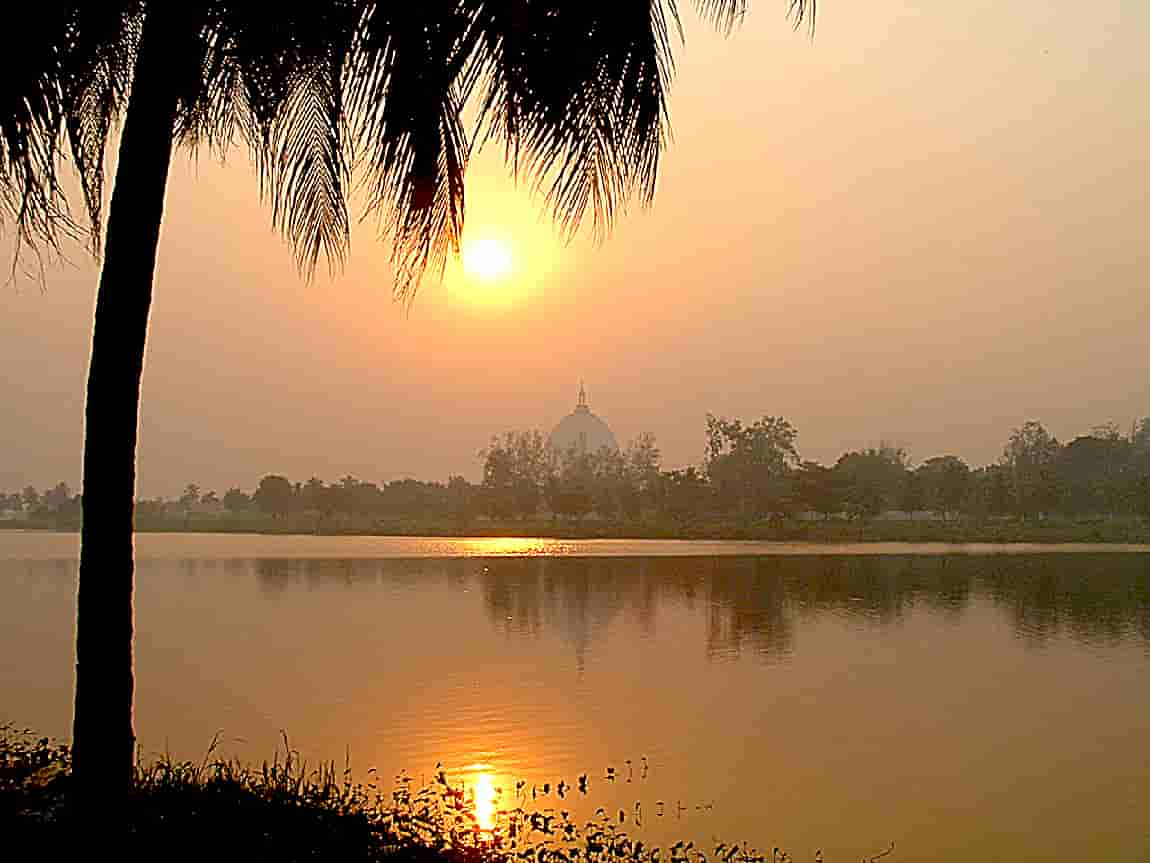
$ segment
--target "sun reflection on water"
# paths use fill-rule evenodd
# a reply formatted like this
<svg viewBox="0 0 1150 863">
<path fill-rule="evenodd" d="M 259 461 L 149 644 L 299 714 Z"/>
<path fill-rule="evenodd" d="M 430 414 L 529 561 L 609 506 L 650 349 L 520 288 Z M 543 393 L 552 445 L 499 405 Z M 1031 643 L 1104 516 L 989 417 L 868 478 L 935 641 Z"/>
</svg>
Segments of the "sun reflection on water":
<svg viewBox="0 0 1150 863">
<path fill-rule="evenodd" d="M 493 831 L 496 825 L 496 807 L 497 791 L 490 773 L 483 772 L 476 776 L 473 789 L 475 804 L 475 814 L 479 827 L 485 831 Z"/>
<path fill-rule="evenodd" d="M 476 821 L 479 828 L 487 833 L 496 829 L 500 789 L 496 783 L 496 776 L 490 763 L 474 763 L 463 768 L 464 780 L 470 788 Z"/>
<path fill-rule="evenodd" d="M 573 547 L 571 543 L 562 540 L 520 537 L 500 537 L 496 538 L 477 538 L 454 541 L 465 555 L 490 557 L 499 556 L 560 556 L 572 553 Z"/>
</svg>

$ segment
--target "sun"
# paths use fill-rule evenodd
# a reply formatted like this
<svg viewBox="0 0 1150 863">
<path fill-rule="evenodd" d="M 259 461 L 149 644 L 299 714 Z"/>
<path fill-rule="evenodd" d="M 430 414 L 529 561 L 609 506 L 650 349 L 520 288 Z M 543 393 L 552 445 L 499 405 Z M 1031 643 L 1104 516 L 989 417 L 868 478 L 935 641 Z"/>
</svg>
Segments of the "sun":
<svg viewBox="0 0 1150 863">
<path fill-rule="evenodd" d="M 514 259 L 510 245 L 503 240 L 491 237 L 479 238 L 465 242 L 462 253 L 464 271 L 473 278 L 486 282 L 498 281 L 508 276 L 514 268 Z"/>
</svg>

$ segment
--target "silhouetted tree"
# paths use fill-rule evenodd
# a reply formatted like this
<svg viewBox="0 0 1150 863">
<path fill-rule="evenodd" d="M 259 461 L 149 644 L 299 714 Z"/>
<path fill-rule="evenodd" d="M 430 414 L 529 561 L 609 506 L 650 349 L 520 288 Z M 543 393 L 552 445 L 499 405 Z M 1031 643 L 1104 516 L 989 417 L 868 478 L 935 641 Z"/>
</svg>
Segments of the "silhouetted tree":
<svg viewBox="0 0 1150 863">
<path fill-rule="evenodd" d="M 898 508 L 904 512 L 912 514 L 925 508 L 927 504 L 927 488 L 921 470 L 907 470 L 903 478 L 898 497 Z"/>
<path fill-rule="evenodd" d="M 629 443 L 624 453 L 630 480 L 638 497 L 637 503 L 639 508 L 655 506 L 659 481 L 661 454 L 654 435 L 647 433 L 642 433 Z"/>
<path fill-rule="evenodd" d="M 720 509 L 726 511 L 738 508 L 744 517 L 763 516 L 775 510 L 789 490 L 789 472 L 799 464 L 796 429 L 782 417 L 765 416 L 750 425 L 707 414 L 707 458 L 705 469 Z"/>
<path fill-rule="evenodd" d="M 68 484 L 64 482 L 60 482 L 51 489 L 45 491 L 40 500 L 43 507 L 54 513 L 59 513 L 66 509 L 72 500 L 73 496 Z"/>
<path fill-rule="evenodd" d="M 1014 501 L 1021 517 L 1033 517 L 1054 510 L 1058 496 L 1056 465 L 1061 447 L 1057 440 L 1048 433 L 1040 422 L 1029 421 L 1013 431 L 1004 450 L 1003 463 L 1009 469 L 1013 487 Z"/>
<path fill-rule="evenodd" d="M 463 525 L 469 524 L 477 513 L 477 496 L 475 487 L 462 476 L 455 475 L 449 478 L 447 486 L 447 506 L 449 514 L 453 520 Z"/>
<path fill-rule="evenodd" d="M 295 502 L 295 491 L 291 483 L 284 477 L 280 475 L 266 475 L 260 482 L 252 498 L 254 505 L 262 511 L 277 517 L 282 517 L 291 511 Z"/>
<path fill-rule="evenodd" d="M 1132 500 L 1132 505 L 1135 513 L 1144 519 L 1150 520 L 1150 475 L 1141 475 L 1135 481 L 1133 485 Z"/>
<path fill-rule="evenodd" d="M 1122 438 L 1114 427 L 1100 427 L 1088 435 L 1077 437 L 1060 450 L 1056 466 L 1060 511 L 1075 515 L 1096 514 L 1114 514 L 1127 506 L 1136 477 L 1131 461 L 1133 442 Z"/>
<path fill-rule="evenodd" d="M 833 513 L 841 512 L 845 507 L 844 484 L 839 473 L 813 461 L 806 461 L 801 464 L 795 476 L 795 493 L 800 503 L 816 513 L 828 517 Z"/>
<path fill-rule="evenodd" d="M 1150 457 L 1150 417 L 1145 417 L 1135 423 L 1130 436 L 1130 441 L 1134 453 L 1137 458 L 1145 456 Z"/>
<path fill-rule="evenodd" d="M 945 519 L 951 514 L 959 512 L 966 501 L 970 486 L 970 470 L 967 464 L 955 456 L 939 456 L 927 460 L 913 473 L 923 479 L 927 502 L 931 509 Z"/>
<path fill-rule="evenodd" d="M 694 466 L 679 470 L 665 471 L 660 474 L 659 509 L 662 514 L 682 523 L 692 522 L 700 518 L 706 509 L 710 494 L 706 478 Z"/>
<path fill-rule="evenodd" d="M 676 15 L 673 0 L 628 7 L 560 0 L 508 5 L 479 0 L 280 2 L 273 6 L 217 0 L 183 3 L 148 0 L 45 0 L 21 5 L 20 36 L 7 44 L 7 71 L 0 83 L 0 218 L 15 225 L 17 240 L 53 243 L 73 228 L 61 165 L 75 165 L 96 251 L 104 239 L 88 378 L 84 454 L 84 506 L 77 621 L 77 683 L 73 740 L 74 784 L 82 809 L 97 810 L 124 801 L 134 761 L 132 645 L 133 518 L 139 396 L 157 250 L 170 162 L 175 145 L 223 152 L 241 137 L 253 154 L 277 225 L 291 241 L 301 267 L 310 274 L 322 254 L 333 266 L 342 261 L 350 235 L 346 199 L 352 164 L 366 168 L 367 201 L 392 241 L 398 296 L 410 296 L 423 272 L 457 248 L 463 225 L 464 172 L 472 147 L 461 113 L 473 95 L 479 110 L 476 139 L 500 139 L 516 167 L 547 182 L 547 201 L 565 227 L 575 228 L 589 212 L 598 233 L 604 231 L 634 191 L 649 202 L 666 136 L 666 96 Z M 106 232 L 102 230 L 104 155 L 113 128 L 123 130 Z M 730 28 L 742 12 L 743 0 L 698 0 L 708 16 Z M 801 18 L 807 0 L 795 0 L 791 8 Z"/>
<path fill-rule="evenodd" d="M 845 495 L 849 510 L 857 517 L 871 518 L 895 504 L 907 470 L 907 455 L 901 448 L 881 443 L 878 448 L 872 448 L 862 451 L 849 452 L 840 457 L 834 469 L 845 489 Z"/>
<path fill-rule="evenodd" d="M 229 512 L 236 513 L 248 510 L 252 504 L 251 497 L 238 488 L 230 488 L 225 494 L 223 500 L 223 506 Z"/>
<path fill-rule="evenodd" d="M 448 514 L 449 506 L 448 502 L 451 492 L 441 483 L 419 481 L 414 479 L 404 479 L 389 482 L 374 494 L 374 513 L 391 517 L 431 519 L 441 518 Z M 371 495 L 370 491 L 361 488 L 361 495 Z"/>
<path fill-rule="evenodd" d="M 201 493 L 198 485 L 192 483 L 187 485 L 184 492 L 179 501 L 181 505 L 186 509 L 193 507 L 201 501 Z"/>
<path fill-rule="evenodd" d="M 511 515 L 525 517 L 536 513 L 549 480 L 553 473 L 555 456 L 540 431 L 509 431 L 501 438 L 493 437 L 488 447 L 479 453 L 484 463 L 484 476 L 483 480 L 485 507 L 492 517 L 505 517 Z"/>
<path fill-rule="evenodd" d="M 581 519 L 593 511 L 596 505 L 596 454 L 584 452 L 574 446 L 561 456 L 561 463 L 558 471 L 553 480 L 548 481 L 548 502 L 553 512 L 558 515 Z"/>
</svg>

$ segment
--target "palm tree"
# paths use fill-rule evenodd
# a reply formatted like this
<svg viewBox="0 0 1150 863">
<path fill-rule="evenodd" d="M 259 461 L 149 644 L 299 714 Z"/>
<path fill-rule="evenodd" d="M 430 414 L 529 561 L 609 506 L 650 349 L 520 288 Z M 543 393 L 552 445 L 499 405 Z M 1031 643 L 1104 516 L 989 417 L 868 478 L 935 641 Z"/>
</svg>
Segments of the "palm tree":
<svg viewBox="0 0 1150 863">
<path fill-rule="evenodd" d="M 83 519 L 77 620 L 74 773 L 78 801 L 92 808 L 124 796 L 134 765 L 132 645 L 133 526 L 138 406 L 155 262 L 170 162 L 175 146 L 222 154 L 234 144 L 247 144 L 275 225 L 291 241 L 301 270 L 310 276 L 321 257 L 338 268 L 350 240 L 347 192 L 355 175 L 365 181 L 367 212 L 378 216 L 382 237 L 391 243 L 397 298 L 410 299 L 425 271 L 438 269 L 458 247 L 464 219 L 464 172 L 474 145 L 495 139 L 516 172 L 531 178 L 564 230 L 573 230 L 588 219 L 600 236 L 630 200 L 651 201 L 667 131 L 666 97 L 679 21 L 674 0 L 425 0 L 279 0 L 271 17 L 265 4 L 240 0 L 40 0 L 22 5 L 23 26 L 6 47 L 5 75 L 0 76 L 0 225 L 14 229 L 17 251 L 55 249 L 63 236 L 85 236 L 102 260 L 87 385 L 83 473 Z M 743 12 L 744 0 L 695 0 L 701 15 L 730 30 Z M 106 228 L 102 226 L 105 151 L 119 127 L 119 157 Z M 86 216 L 73 218 L 63 165 L 74 168 Z M 803 21 L 813 0 L 791 0 L 794 21 Z M 468 102 L 476 107 L 477 123 L 466 130 L 461 113 Z"/>
</svg>

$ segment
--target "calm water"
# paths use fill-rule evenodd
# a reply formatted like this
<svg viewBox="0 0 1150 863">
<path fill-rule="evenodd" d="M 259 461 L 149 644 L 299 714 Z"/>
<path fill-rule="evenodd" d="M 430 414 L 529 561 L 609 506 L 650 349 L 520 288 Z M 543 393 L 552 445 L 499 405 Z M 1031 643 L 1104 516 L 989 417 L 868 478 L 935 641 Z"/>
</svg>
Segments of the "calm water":
<svg viewBox="0 0 1150 863">
<path fill-rule="evenodd" d="M 805 860 L 820 846 L 829 860 L 852 860 L 896 842 L 895 860 L 1150 860 L 1150 554 L 1131 551 L 1081 552 L 892 546 L 819 548 L 728 543 L 663 543 L 155 535 L 140 537 L 137 600 L 137 729 L 144 752 L 199 758 L 218 731 L 226 754 L 269 757 L 284 731 L 308 759 L 350 759 L 358 769 L 430 777 L 437 760 L 482 789 L 590 777 L 589 795 L 556 802 L 580 812 L 601 805 L 643 814 L 643 839 L 743 839 L 763 847 L 783 846 Z M 71 536 L 0 533 L 0 719 L 67 737 L 70 711 L 76 540 Z"/>
</svg>

